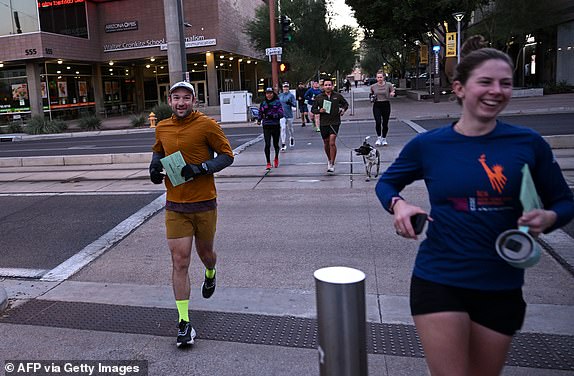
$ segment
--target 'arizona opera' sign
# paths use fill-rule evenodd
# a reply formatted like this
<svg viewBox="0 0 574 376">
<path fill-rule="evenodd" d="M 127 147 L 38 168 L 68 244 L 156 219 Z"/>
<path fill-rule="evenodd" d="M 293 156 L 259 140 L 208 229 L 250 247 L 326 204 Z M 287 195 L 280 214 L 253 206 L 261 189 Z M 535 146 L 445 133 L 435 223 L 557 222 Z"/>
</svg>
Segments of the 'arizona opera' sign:
<svg viewBox="0 0 574 376">
<path fill-rule="evenodd" d="M 105 27 L 105 32 L 108 33 L 115 32 L 119 32 L 131 30 L 137 30 L 138 28 L 138 21 L 124 21 L 126 22 L 114 23 L 106 24 Z"/>
<path fill-rule="evenodd" d="M 104 52 L 110 52 L 126 50 L 147 48 L 156 47 L 160 47 L 161 50 L 167 50 L 167 41 L 163 38 L 158 40 L 150 39 L 143 41 L 134 41 L 118 43 L 108 44 L 103 45 Z M 194 35 L 190 37 L 186 37 L 185 45 L 187 49 L 188 48 L 217 45 L 216 39 L 205 39 L 205 37 L 201 35 Z"/>
</svg>

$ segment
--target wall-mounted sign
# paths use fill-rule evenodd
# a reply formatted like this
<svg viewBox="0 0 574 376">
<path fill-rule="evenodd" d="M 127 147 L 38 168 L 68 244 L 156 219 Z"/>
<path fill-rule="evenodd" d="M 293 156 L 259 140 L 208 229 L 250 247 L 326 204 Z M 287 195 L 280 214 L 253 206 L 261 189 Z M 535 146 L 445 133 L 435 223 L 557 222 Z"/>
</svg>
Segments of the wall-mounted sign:
<svg viewBox="0 0 574 376">
<path fill-rule="evenodd" d="M 203 36 L 199 36 L 195 35 L 191 37 L 186 37 L 185 47 L 188 48 L 200 47 L 205 46 L 212 46 L 217 44 L 216 39 L 205 39 L 205 37 Z M 165 43 L 160 46 L 160 50 L 167 50 L 167 43 Z"/>
<path fill-rule="evenodd" d="M 167 42 L 165 38 L 158 40 L 154 40 L 150 39 L 143 41 L 135 41 L 107 44 L 103 46 L 104 52 L 112 52 L 126 50 L 147 48 L 154 47 L 160 47 L 161 50 L 167 50 Z M 207 39 L 203 36 L 195 35 L 191 37 L 186 37 L 186 41 L 185 46 L 187 48 L 217 45 L 216 39 Z"/>
<path fill-rule="evenodd" d="M 138 30 L 138 21 L 124 21 L 126 22 L 116 23 L 106 24 L 105 27 L 105 31 L 106 33 L 119 32 L 133 30 Z"/>
<path fill-rule="evenodd" d="M 46 1 L 42 1 L 38 0 L 38 6 L 39 8 L 43 8 L 55 6 L 62 6 L 75 4 L 79 3 L 83 3 L 86 1 L 84 0 L 58 0 Z"/>
<path fill-rule="evenodd" d="M 119 43 L 107 44 L 103 46 L 105 52 L 109 52 L 125 50 L 138 49 L 146 48 L 155 47 L 161 46 L 162 44 L 166 43 L 165 39 L 155 40 L 149 39 L 144 41 L 135 41 L 123 42 Z"/>
</svg>

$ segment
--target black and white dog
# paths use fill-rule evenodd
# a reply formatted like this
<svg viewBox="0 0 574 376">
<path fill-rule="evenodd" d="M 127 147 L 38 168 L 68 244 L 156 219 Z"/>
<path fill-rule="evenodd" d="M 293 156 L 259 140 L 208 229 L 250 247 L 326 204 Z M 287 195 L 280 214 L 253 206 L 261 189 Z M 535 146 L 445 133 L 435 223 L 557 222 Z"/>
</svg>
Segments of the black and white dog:
<svg viewBox="0 0 574 376">
<path fill-rule="evenodd" d="M 357 156 L 362 156 L 365 167 L 367 178 L 366 180 L 369 181 L 371 177 L 377 177 L 379 173 L 380 163 L 380 155 L 379 151 L 368 143 L 369 136 L 367 136 L 360 147 L 355 149 L 354 150 Z M 373 167 L 375 168 L 374 175 L 373 174 Z"/>
</svg>

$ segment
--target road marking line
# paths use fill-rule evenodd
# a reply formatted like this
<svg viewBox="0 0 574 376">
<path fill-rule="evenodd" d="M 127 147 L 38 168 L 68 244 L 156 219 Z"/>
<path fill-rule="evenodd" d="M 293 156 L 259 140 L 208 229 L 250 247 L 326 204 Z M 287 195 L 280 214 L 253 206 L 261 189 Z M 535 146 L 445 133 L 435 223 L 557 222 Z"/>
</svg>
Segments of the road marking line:
<svg viewBox="0 0 574 376">
<path fill-rule="evenodd" d="M 50 270 L 43 269 L 19 268 L 0 268 L 0 277 L 21 278 L 31 278 L 36 279 L 40 278 Z"/>
<path fill-rule="evenodd" d="M 166 199 L 165 193 L 123 221 L 114 228 L 56 267 L 45 274 L 41 279 L 43 281 L 62 281 L 67 279 L 106 251 L 129 234 L 146 220 L 164 207 Z"/>
</svg>

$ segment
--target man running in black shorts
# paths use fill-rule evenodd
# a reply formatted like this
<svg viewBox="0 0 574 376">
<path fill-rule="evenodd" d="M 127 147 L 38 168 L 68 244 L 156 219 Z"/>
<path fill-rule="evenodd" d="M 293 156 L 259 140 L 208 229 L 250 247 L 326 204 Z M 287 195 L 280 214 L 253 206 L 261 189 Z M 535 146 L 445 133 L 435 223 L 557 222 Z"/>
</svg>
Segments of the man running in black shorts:
<svg viewBox="0 0 574 376">
<path fill-rule="evenodd" d="M 323 84 L 324 92 L 316 96 L 311 111 L 320 118 L 320 130 L 324 145 L 324 149 L 328 159 L 328 164 L 327 173 L 334 173 L 335 167 L 335 160 L 337 152 L 336 139 L 341 121 L 341 116 L 345 113 L 348 108 L 348 103 L 341 94 L 333 91 L 333 83 L 331 79 L 325 79 Z"/>
</svg>

